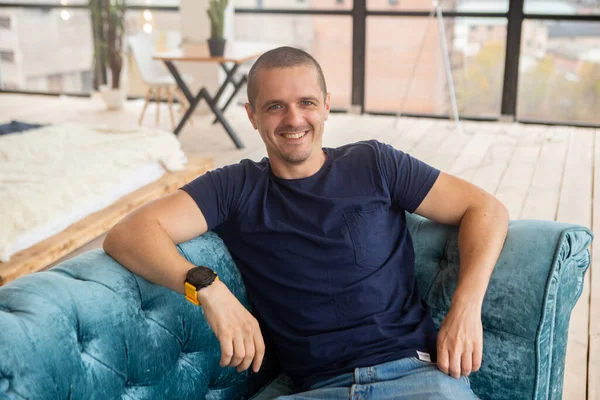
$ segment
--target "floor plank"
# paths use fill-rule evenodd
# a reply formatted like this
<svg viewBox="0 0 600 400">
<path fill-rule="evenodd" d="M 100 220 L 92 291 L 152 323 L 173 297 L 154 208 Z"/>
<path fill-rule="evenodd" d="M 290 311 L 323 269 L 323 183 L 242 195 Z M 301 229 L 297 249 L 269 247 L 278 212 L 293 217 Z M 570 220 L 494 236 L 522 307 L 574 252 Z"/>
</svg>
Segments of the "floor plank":
<svg viewBox="0 0 600 400">
<path fill-rule="evenodd" d="M 434 120 L 428 120 L 425 122 L 424 120 L 422 123 L 414 124 L 407 129 L 400 135 L 394 138 L 390 143 L 394 145 L 398 149 L 410 154 L 415 146 L 419 145 L 418 144 L 428 132 L 430 132 L 438 121 Z"/>
<path fill-rule="evenodd" d="M 592 245 L 592 264 L 588 273 L 590 282 L 589 340 L 588 385 L 588 399 L 593 400 L 600 399 L 600 240 L 597 238 Z M 596 129 L 594 135 L 594 147 L 595 151 L 594 156 L 593 193 L 592 228 L 594 232 L 600 232 L 600 129 Z"/>
<path fill-rule="evenodd" d="M 429 128 L 429 132 L 417 143 L 411 151 L 411 155 L 429 164 L 434 160 L 433 156 L 447 138 L 456 129 L 454 123 L 449 121 L 439 121 Z"/>
<path fill-rule="evenodd" d="M 570 129 L 562 127 L 553 127 L 548 129 L 546 137 L 542 147 L 540 156 L 533 175 L 532 183 L 527 194 L 521 217 L 523 219 L 532 219 L 555 220 L 557 214 L 560 192 L 570 135 Z"/>
<path fill-rule="evenodd" d="M 511 158 L 509 165 L 504 174 L 495 194 L 498 199 L 506 206 L 510 214 L 510 218 L 515 220 L 520 218 L 528 191 L 531 184 L 533 175 L 541 149 L 545 133 L 546 127 L 540 128 L 533 130 L 531 135 L 522 135 L 519 139 L 515 150 Z"/>
<path fill-rule="evenodd" d="M 468 181 L 472 179 L 477 170 L 482 163 L 488 150 L 493 143 L 495 138 L 494 135 L 491 135 L 481 129 L 477 129 L 473 137 L 461 150 L 457 159 L 451 165 L 448 172 L 453 175 Z"/>
<path fill-rule="evenodd" d="M 569 145 L 556 220 L 591 227 L 592 195 L 592 174 L 594 141 L 593 130 L 581 131 L 575 134 L 572 127 L 570 131 Z M 589 274 L 586 274 L 582 294 L 571 314 L 565 369 L 565 378 L 563 394 L 563 398 L 577 400 L 586 398 L 587 392 L 587 364 L 584 360 L 588 360 L 589 309 L 590 289 Z"/>
<path fill-rule="evenodd" d="M 433 153 L 428 159 L 431 165 L 445 172 L 448 172 L 457 160 L 463 150 L 474 138 L 480 124 L 476 122 L 464 123 L 463 121 L 461 130 L 454 129 L 449 134 L 441 143 L 439 147 Z"/>
<path fill-rule="evenodd" d="M 475 184 L 491 194 L 496 193 L 501 181 L 509 166 L 510 161 L 516 150 L 518 138 L 512 135 L 506 134 L 506 129 L 502 126 L 490 126 L 488 122 L 487 124 L 480 126 L 482 130 L 487 131 L 494 135 L 494 140 L 482 159 L 480 164 L 471 178 L 471 183 Z M 517 131 L 522 131 L 522 127 L 518 126 L 512 126 L 508 128 Z"/>
</svg>

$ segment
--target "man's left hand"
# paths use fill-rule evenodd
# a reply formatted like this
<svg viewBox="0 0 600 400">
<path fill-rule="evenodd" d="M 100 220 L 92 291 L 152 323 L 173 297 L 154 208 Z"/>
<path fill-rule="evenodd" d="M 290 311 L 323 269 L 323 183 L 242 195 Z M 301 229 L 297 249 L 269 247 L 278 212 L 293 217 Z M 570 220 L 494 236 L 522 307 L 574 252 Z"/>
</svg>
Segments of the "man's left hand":
<svg viewBox="0 0 600 400">
<path fill-rule="evenodd" d="M 445 373 L 457 379 L 461 376 L 468 376 L 471 372 L 475 372 L 480 368 L 482 360 L 483 332 L 481 320 L 481 310 L 479 306 L 468 304 L 453 304 L 442 323 L 438 336 L 437 345 L 437 363 L 440 370 Z"/>
</svg>

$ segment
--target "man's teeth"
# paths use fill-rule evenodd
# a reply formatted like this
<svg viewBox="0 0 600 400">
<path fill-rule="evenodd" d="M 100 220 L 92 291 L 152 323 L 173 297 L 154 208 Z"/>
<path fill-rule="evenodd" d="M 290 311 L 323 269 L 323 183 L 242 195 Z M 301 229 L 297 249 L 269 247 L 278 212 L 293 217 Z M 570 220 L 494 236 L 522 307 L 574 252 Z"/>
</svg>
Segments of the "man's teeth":
<svg viewBox="0 0 600 400">
<path fill-rule="evenodd" d="M 292 133 L 286 133 L 283 135 L 287 138 L 292 139 L 296 139 L 300 138 L 306 134 L 308 132 L 304 131 L 306 132 Z"/>
</svg>

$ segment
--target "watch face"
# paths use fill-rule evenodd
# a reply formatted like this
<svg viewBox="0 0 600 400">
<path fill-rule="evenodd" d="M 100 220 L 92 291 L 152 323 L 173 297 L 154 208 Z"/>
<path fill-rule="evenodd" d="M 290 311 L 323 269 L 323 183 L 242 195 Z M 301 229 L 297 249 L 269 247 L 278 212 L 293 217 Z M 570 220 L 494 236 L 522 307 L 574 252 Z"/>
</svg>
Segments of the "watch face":
<svg viewBox="0 0 600 400">
<path fill-rule="evenodd" d="M 189 270 L 186 278 L 186 282 L 188 282 L 195 286 L 197 290 L 205 287 L 209 285 L 213 282 L 217 275 L 210 269 L 206 267 L 202 266 L 198 266 Z"/>
</svg>

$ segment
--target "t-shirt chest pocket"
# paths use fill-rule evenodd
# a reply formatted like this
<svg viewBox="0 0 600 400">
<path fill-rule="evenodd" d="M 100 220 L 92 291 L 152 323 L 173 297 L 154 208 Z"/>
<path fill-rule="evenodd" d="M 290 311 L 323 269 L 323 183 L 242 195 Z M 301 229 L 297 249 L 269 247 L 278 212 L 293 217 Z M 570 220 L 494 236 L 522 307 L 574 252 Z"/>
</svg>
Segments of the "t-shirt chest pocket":
<svg viewBox="0 0 600 400">
<path fill-rule="evenodd" d="M 389 206 L 385 205 L 371 210 L 365 210 L 344 213 L 344 217 L 347 225 L 354 249 L 356 263 L 360 265 L 372 267 L 379 267 L 388 259 L 392 251 L 392 238 L 394 230 L 391 225 L 396 219 L 389 215 Z"/>
</svg>

